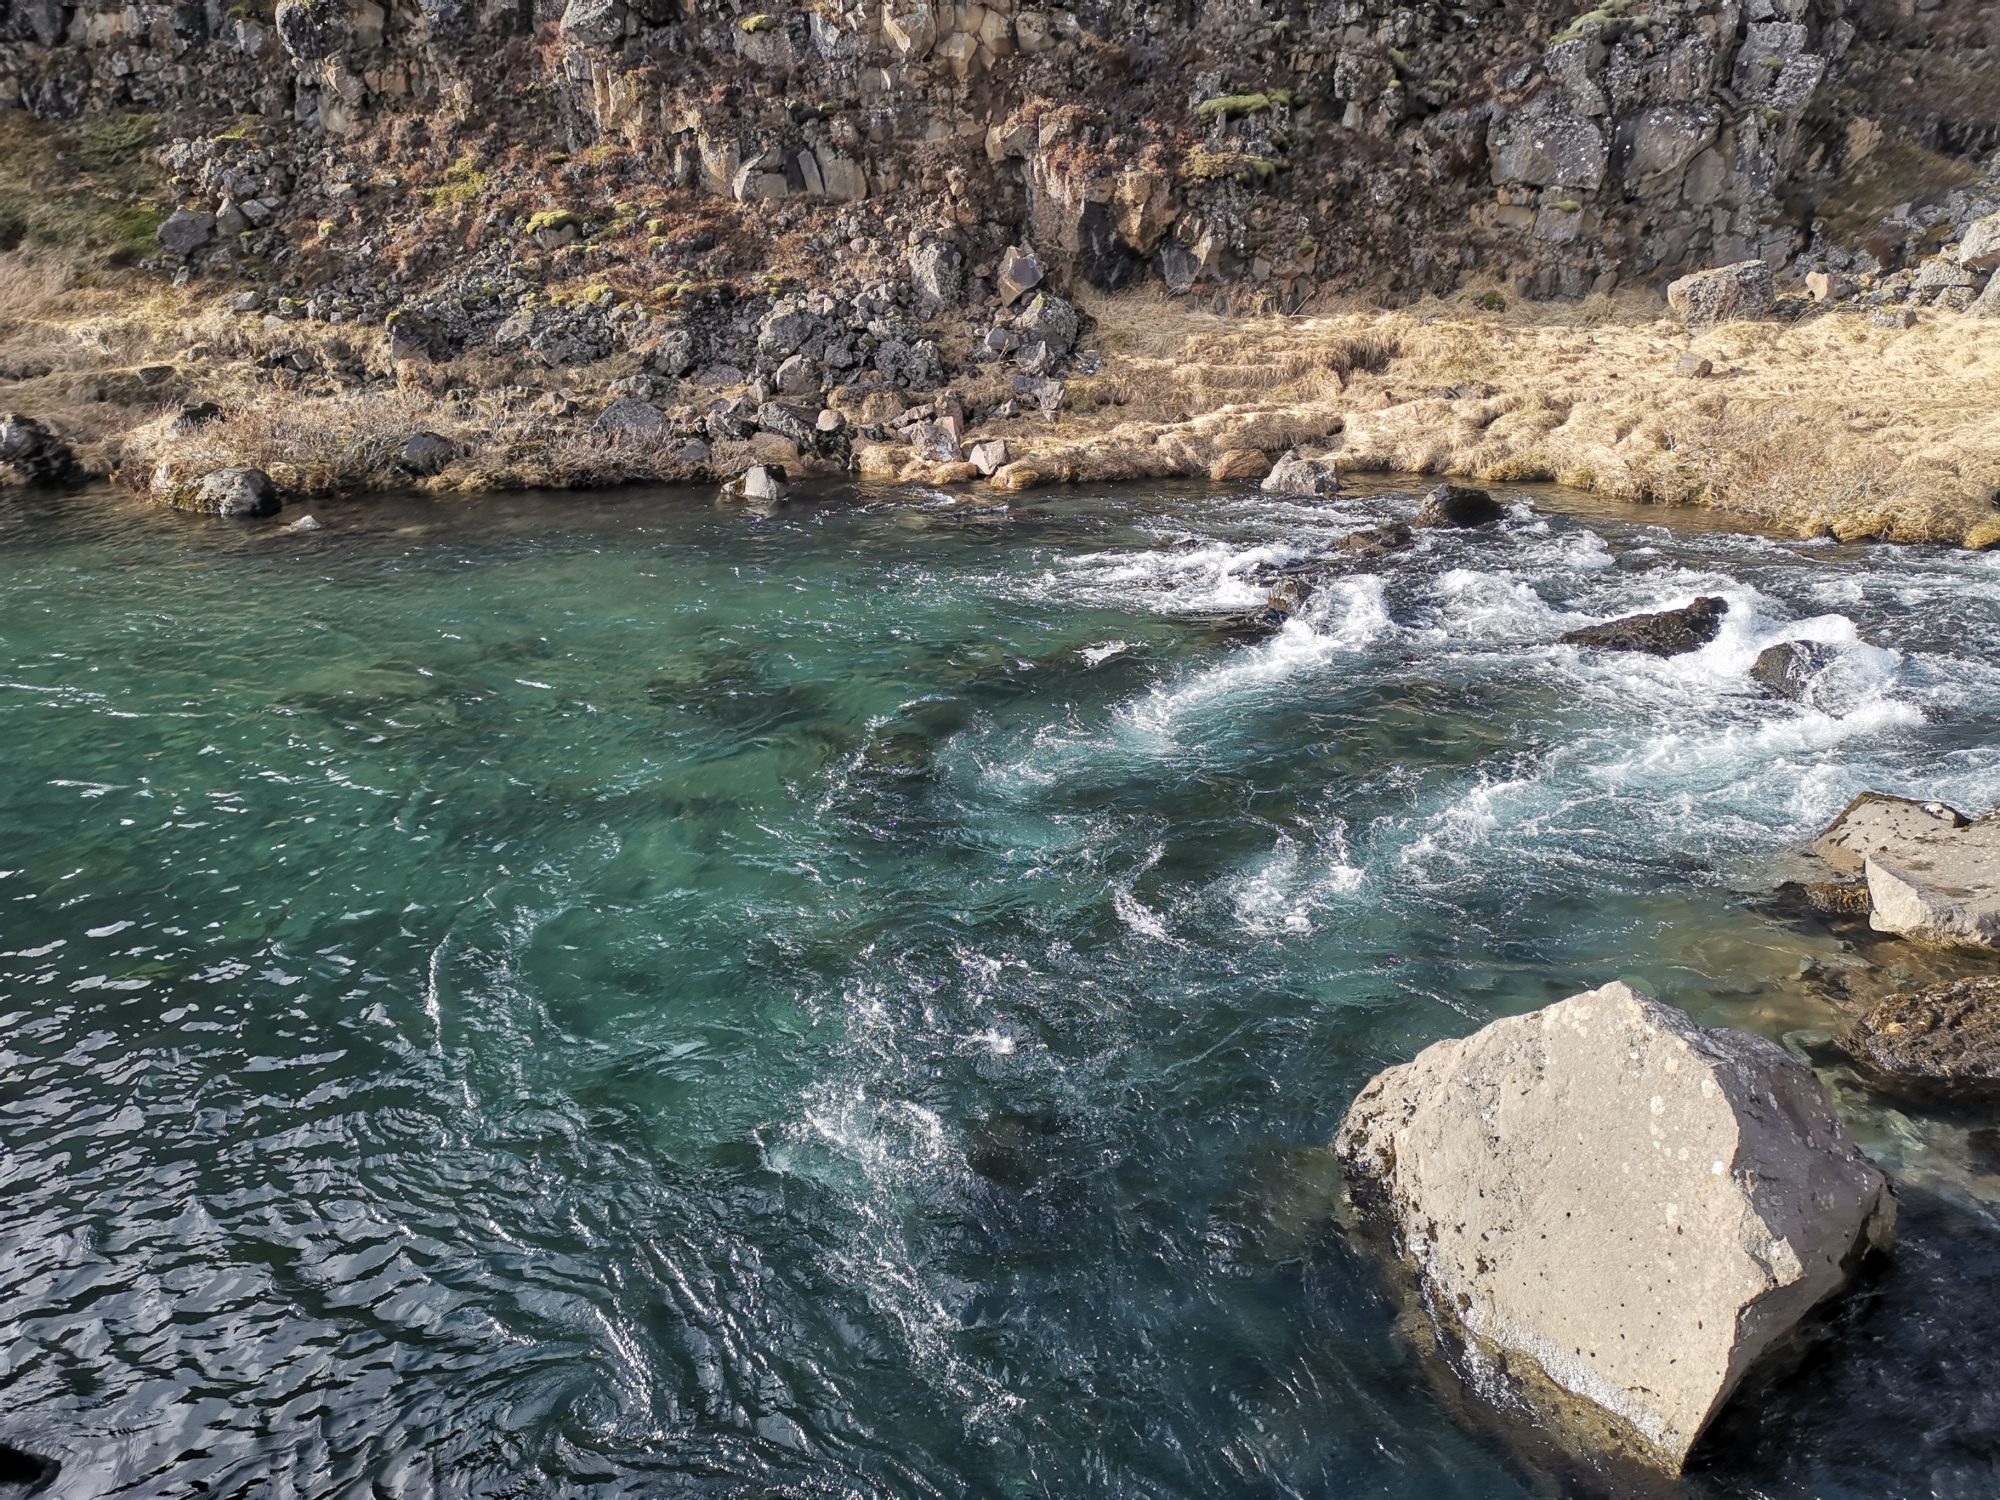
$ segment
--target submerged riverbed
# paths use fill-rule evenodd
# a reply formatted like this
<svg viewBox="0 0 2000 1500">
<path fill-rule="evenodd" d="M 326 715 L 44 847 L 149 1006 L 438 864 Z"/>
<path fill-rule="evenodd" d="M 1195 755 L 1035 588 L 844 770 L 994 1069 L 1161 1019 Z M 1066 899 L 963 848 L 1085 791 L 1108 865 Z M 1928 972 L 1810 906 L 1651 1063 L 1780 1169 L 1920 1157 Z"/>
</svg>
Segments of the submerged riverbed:
<svg viewBox="0 0 2000 1500">
<path fill-rule="evenodd" d="M 1444 535 L 1326 589 L 1273 639 L 1232 643 L 1198 617 L 1261 600 L 1260 577 L 1416 500 L 1387 483 L 1335 503 L 1168 489 L 1034 495 L 1004 508 L 904 490 L 831 498 L 758 519 L 678 491 L 327 506 L 320 533 L 235 528 L 115 502 L 0 503 L 0 1441 L 61 1460 L 58 1495 L 1335 1495 L 1496 1497 L 1534 1492 L 1502 1453 L 1456 1427 L 1400 1344 L 1371 1266 L 1334 1228 L 1327 1139 L 1365 1078 L 1433 1040 L 1621 976 L 1698 1015 L 1806 1044 L 1837 1021 L 1808 972 L 1854 962 L 1835 940 L 1752 910 L 1777 856 L 1871 786 L 1984 808 L 2000 801 L 2000 556 L 1775 542 L 1544 495 L 1488 534 Z M 1905 1244 L 1832 1358 L 1720 1432 L 1691 1495 L 1986 1496 L 2000 1489 L 1999 1177 L 1992 1131 L 1898 1114 L 1832 1074 L 1850 1121 L 1906 1186 Z M 1671 662 L 1554 646 L 1566 628 L 1703 594 L 1731 602 L 1719 640 Z M 1790 637 L 1841 647 L 1811 705 L 1760 694 L 1745 674 L 1760 647 Z"/>
</svg>

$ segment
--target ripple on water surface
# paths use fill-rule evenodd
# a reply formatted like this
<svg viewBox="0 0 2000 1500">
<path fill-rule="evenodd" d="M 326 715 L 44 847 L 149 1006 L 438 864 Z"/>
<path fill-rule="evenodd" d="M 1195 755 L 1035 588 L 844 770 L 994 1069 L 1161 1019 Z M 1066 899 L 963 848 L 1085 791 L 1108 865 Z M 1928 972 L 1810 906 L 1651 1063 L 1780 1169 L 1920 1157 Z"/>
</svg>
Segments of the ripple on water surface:
<svg viewBox="0 0 2000 1500">
<path fill-rule="evenodd" d="M 1827 1021 L 1796 975 L 1839 951 L 1743 909 L 1766 861 L 1870 785 L 1984 806 L 2000 800 L 2000 568 L 1991 557 L 1814 546 L 1520 506 L 1495 532 L 1442 536 L 1328 588 L 1272 638 L 1231 643 L 1201 618 L 1261 600 L 1271 577 L 1415 500 L 1391 485 L 1328 503 L 1176 491 L 1059 496 L 968 517 L 922 492 L 748 520 L 677 493 L 351 505 L 302 537 L 91 505 L 0 512 L 0 1077 L 0 1441 L 61 1461 L 61 1495 L 864 1493 L 1526 1495 L 1527 1481 L 1447 1418 L 1401 1350 L 1369 1266 L 1332 1231 L 1326 1139 L 1361 1081 L 1431 1040 L 1621 975 L 1717 1020 L 1778 1034 Z M 1912 1183 L 1905 1250 L 1837 1362 L 1728 1433 L 1693 1494 L 1993 1494 L 1991 1309 L 1967 1291 L 2000 1263 L 1991 1148 L 1886 1110 L 1837 1078 L 1857 1127 Z M 1673 661 L 1585 654 L 1554 643 L 1567 628 L 1705 593 L 1732 605 L 1714 643 Z M 1758 650 L 1784 638 L 1827 642 L 1837 656 L 1806 705 L 1759 695 L 1745 676 Z"/>
</svg>

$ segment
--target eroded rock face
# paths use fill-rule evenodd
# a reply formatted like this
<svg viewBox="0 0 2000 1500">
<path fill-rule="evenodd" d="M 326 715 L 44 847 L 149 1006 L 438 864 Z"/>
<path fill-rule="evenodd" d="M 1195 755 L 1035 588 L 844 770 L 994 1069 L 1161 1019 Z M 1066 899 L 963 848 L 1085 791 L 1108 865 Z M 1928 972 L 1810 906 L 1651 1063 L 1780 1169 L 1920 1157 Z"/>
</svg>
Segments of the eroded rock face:
<svg viewBox="0 0 2000 1500">
<path fill-rule="evenodd" d="M 1675 1472 L 1748 1371 L 1822 1301 L 1841 1290 L 1865 1250 L 1888 1245 L 1895 1208 L 1884 1176 L 1854 1147 L 1808 1068 L 1771 1042 L 1732 1030 L 1701 1028 L 1683 1013 L 1618 983 L 1434 1046 L 1371 1080 L 1350 1109 L 1334 1143 L 1360 1207 L 1393 1234 L 1463 1375 L 1490 1391 L 1497 1381 L 1578 1452 L 1617 1454 Z"/>
<path fill-rule="evenodd" d="M 1956 830 L 1939 830 L 1927 838 L 1870 853 L 1863 865 L 1871 902 L 1870 925 L 1876 930 L 1938 945 L 2000 948 L 2000 818 L 1988 817 Z"/>
<path fill-rule="evenodd" d="M 1716 637 L 1728 607 L 1725 599 L 1703 595 L 1684 608 L 1636 615 L 1573 630 L 1559 637 L 1560 643 L 1610 650 L 1639 652 L 1666 657 L 1698 650 Z"/>
</svg>

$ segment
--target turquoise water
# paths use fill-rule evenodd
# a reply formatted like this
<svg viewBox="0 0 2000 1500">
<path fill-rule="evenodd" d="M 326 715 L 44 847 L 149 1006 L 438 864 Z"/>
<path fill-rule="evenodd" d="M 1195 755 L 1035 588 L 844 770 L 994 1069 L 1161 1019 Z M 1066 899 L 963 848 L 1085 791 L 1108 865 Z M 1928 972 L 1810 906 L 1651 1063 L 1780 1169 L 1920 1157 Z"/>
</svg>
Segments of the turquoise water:
<svg viewBox="0 0 2000 1500">
<path fill-rule="evenodd" d="M 920 491 L 837 496 L 758 520 L 682 492 L 344 504 L 313 535 L 226 526 L 99 499 L 0 510 L 0 1441 L 61 1462 L 56 1495 L 1528 1495 L 1534 1486 L 1500 1450 L 1456 1427 L 1403 1347 L 1371 1269 L 1332 1223 L 1326 1140 L 1363 1080 L 1432 1040 L 1620 976 L 1717 1020 L 1780 1035 L 1831 1024 L 1800 966 L 1851 962 L 1839 943 L 1752 910 L 1773 858 L 1867 786 L 2000 803 L 2000 558 L 1771 542 L 1537 497 L 1494 535 L 1443 538 L 1331 587 L 1272 641 L 1233 642 L 1199 617 L 1262 597 L 1258 569 L 1308 557 L 1415 496 L 1388 485 L 1337 504 L 1177 490 L 1066 493 L 981 511 Z M 1912 1182 L 1909 1240 L 1840 1361 L 1723 1433 L 1691 1494 L 1994 1494 L 2000 1320 L 1978 1289 L 2000 1262 L 1977 1133 L 1892 1114 L 1847 1088 L 1857 1129 Z M 1733 602 L 1721 639 L 1675 662 L 1584 656 L 1551 643 L 1566 627 L 1704 592 Z M 1796 635 L 1842 648 L 1811 706 L 1759 696 L 1743 675 L 1761 644 Z"/>
</svg>

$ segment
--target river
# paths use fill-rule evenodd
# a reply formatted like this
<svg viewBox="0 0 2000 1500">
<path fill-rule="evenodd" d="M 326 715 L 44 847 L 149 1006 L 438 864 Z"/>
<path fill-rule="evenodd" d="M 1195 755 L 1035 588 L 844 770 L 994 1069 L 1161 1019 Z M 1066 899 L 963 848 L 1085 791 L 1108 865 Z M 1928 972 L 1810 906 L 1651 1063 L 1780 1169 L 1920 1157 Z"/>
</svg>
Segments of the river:
<svg viewBox="0 0 2000 1500">
<path fill-rule="evenodd" d="M 755 518 L 686 492 L 359 501 L 320 507 L 324 531 L 237 528 L 99 497 L 0 506 L 0 1440 L 61 1462 L 53 1496 L 1528 1496 L 1533 1478 L 1452 1420 L 1405 1349 L 1371 1264 L 1334 1225 L 1327 1140 L 1363 1081 L 1431 1041 L 1615 978 L 1818 1057 L 1852 1125 L 1905 1188 L 1904 1244 L 1832 1356 L 1724 1425 L 1686 1488 L 1690 1496 L 1989 1496 L 2000 1491 L 2000 1138 L 1974 1121 L 1913 1117 L 1867 1095 L 1819 1042 L 1838 1020 L 1815 980 L 1858 963 L 1849 945 L 1759 906 L 1777 859 L 1865 788 L 2000 804 L 2000 556 L 1800 543 L 1525 490 L 1500 528 L 1442 535 L 1330 586 L 1273 638 L 1233 641 L 1200 617 L 1260 600 L 1269 571 L 1416 500 L 1386 479 L 1329 502 L 1172 487 L 1051 492 L 969 505 L 926 491 L 847 492 Z M 1720 638 L 1672 661 L 1555 646 L 1565 628 L 1705 594 L 1730 601 Z M 1759 648 L 1785 638 L 1839 648 L 1807 705 L 1761 693 L 1745 675 Z"/>
</svg>

